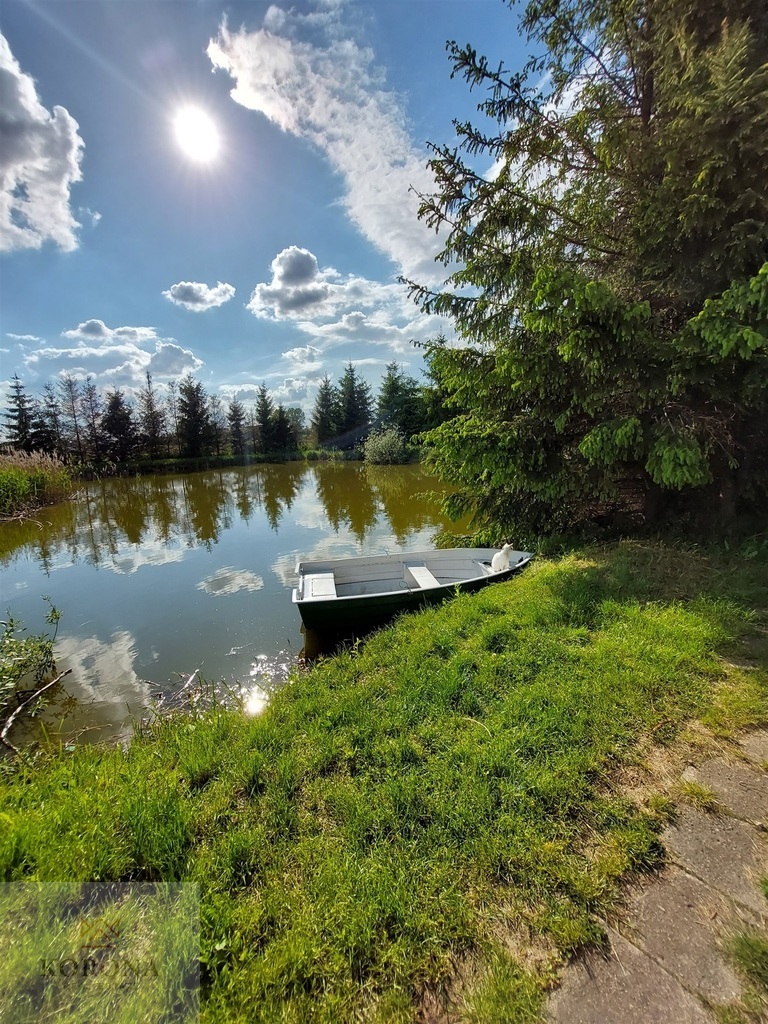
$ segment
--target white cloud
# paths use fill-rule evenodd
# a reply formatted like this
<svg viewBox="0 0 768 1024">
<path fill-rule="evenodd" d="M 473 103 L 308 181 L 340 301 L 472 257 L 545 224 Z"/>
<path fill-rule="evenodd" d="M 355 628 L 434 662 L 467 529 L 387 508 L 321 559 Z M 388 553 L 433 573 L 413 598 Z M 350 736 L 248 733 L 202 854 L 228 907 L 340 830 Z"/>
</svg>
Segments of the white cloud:
<svg viewBox="0 0 768 1024">
<path fill-rule="evenodd" d="M 303 377 L 286 377 L 279 383 L 270 388 L 270 394 L 274 402 L 287 406 L 293 404 L 305 404 L 310 394 L 310 389 L 314 387 L 316 382 L 311 376 Z"/>
<path fill-rule="evenodd" d="M 6 336 L 18 342 L 39 342 L 43 340 L 42 338 L 31 334 L 17 334 L 8 332 Z"/>
<path fill-rule="evenodd" d="M 404 354 L 413 350 L 413 342 L 423 342 L 435 337 L 441 332 L 448 334 L 445 321 L 436 316 L 419 315 L 399 325 L 390 322 L 379 314 L 369 316 L 358 310 L 346 313 L 337 321 L 324 323 L 303 321 L 298 324 L 299 329 L 310 336 L 320 345 L 323 352 L 342 345 L 355 344 L 357 352 L 361 344 L 384 346 L 399 354 Z"/>
<path fill-rule="evenodd" d="M 332 268 L 321 268 L 315 255 L 308 250 L 292 245 L 277 254 L 271 263 L 272 277 L 270 282 L 256 284 L 247 307 L 253 315 L 261 319 L 281 320 L 318 319 L 336 317 L 341 310 L 353 308 L 386 309 L 388 316 L 413 316 L 415 308 L 402 285 L 394 283 L 385 284 L 354 275 L 343 276 Z"/>
<path fill-rule="evenodd" d="M 155 351 L 151 356 L 146 368 L 155 376 L 177 377 L 196 370 L 202 366 L 203 362 L 190 351 L 174 343 L 158 341 L 156 345 Z"/>
<path fill-rule="evenodd" d="M 427 153 L 415 146 L 408 133 L 401 99 L 384 87 L 383 74 L 374 67 L 372 51 L 345 37 L 335 4 L 325 6 L 325 11 L 305 15 L 271 6 L 262 30 L 230 32 L 225 23 L 206 51 L 214 66 L 223 69 L 236 81 L 231 97 L 244 107 L 260 112 L 283 130 L 317 145 L 345 182 L 344 208 L 361 233 L 405 274 L 432 284 L 445 277 L 433 259 L 441 243 L 417 216 L 418 199 L 410 187 L 426 193 L 434 190 L 434 182 L 427 168 Z M 326 42 L 321 45 L 298 38 L 311 32 L 315 40 L 320 30 Z"/>
<path fill-rule="evenodd" d="M 0 35 L 0 251 L 8 252 L 39 247 L 49 240 L 64 251 L 72 251 L 79 245 L 76 232 L 80 225 L 73 216 L 70 206 L 70 187 L 81 179 L 80 164 L 84 145 L 76 122 L 64 107 L 54 106 L 52 114 L 40 103 L 33 78 L 22 71 L 4 36 Z"/>
<path fill-rule="evenodd" d="M 154 327 L 133 326 L 109 327 L 100 319 L 90 319 L 79 324 L 76 328 L 62 332 L 63 338 L 76 343 L 68 346 L 46 346 L 26 353 L 23 360 L 26 368 L 43 379 L 66 371 L 77 377 L 84 377 L 90 374 L 99 382 L 133 388 L 143 384 L 147 370 L 157 378 L 174 377 L 198 370 L 204 363 L 190 350 L 182 347 L 172 338 L 159 337 Z"/>
<path fill-rule="evenodd" d="M 259 385 L 251 382 L 239 384 L 223 384 L 219 386 L 218 391 L 219 395 L 228 402 L 237 397 L 241 402 L 248 403 L 255 401 L 258 396 L 258 391 Z"/>
<path fill-rule="evenodd" d="M 223 305 L 235 295 L 235 289 L 232 285 L 218 281 L 214 288 L 199 282 L 180 282 L 171 286 L 168 290 L 162 292 L 162 295 L 174 303 L 192 311 L 200 312 Z"/>
<path fill-rule="evenodd" d="M 330 279 L 337 276 L 333 271 L 320 272 L 316 257 L 308 250 L 292 245 L 279 253 L 271 262 L 272 278 L 270 284 L 262 283 L 255 287 L 247 307 L 256 317 L 282 319 L 319 312 L 327 305 L 331 294 Z"/>
</svg>

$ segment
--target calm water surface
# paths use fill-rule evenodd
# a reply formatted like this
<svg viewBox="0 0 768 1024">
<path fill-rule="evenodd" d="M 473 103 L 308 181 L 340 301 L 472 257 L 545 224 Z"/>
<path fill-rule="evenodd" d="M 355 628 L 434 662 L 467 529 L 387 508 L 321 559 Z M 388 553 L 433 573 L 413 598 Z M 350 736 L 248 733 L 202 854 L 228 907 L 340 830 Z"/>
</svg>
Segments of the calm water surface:
<svg viewBox="0 0 768 1024">
<path fill-rule="evenodd" d="M 245 684 L 254 710 L 296 662 L 304 645 L 299 616 L 291 601 L 295 561 L 429 547 L 435 530 L 446 523 L 433 499 L 422 492 L 444 490 L 421 466 L 368 467 L 358 463 L 288 463 L 190 474 L 114 479 L 87 484 L 74 501 L 41 511 L 38 523 L 0 523 L 0 611 L 21 620 L 30 633 L 47 631 L 45 594 L 62 613 L 57 643 L 57 669 L 73 669 L 41 718 L 21 726 L 9 737 L 18 743 L 30 738 L 30 730 L 93 740 L 127 735 L 153 701 L 170 698 L 196 670 L 207 680 Z"/>
</svg>

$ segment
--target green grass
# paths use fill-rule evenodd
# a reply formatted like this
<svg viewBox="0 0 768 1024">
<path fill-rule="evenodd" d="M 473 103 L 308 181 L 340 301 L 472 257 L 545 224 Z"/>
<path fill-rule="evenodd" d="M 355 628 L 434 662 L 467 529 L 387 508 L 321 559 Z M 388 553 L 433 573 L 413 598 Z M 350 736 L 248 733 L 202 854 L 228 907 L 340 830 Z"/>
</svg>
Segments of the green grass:
<svg viewBox="0 0 768 1024">
<path fill-rule="evenodd" d="M 745 978 L 764 994 L 768 996 L 768 937 L 757 932 L 742 932 L 732 938 L 728 944 L 728 948 L 732 961 Z"/>
<path fill-rule="evenodd" d="M 684 780 L 677 785 L 676 792 L 681 799 L 700 810 L 711 813 L 717 813 L 721 809 L 714 793 L 711 789 L 694 781 Z"/>
<path fill-rule="evenodd" d="M 616 902 L 622 877 L 657 866 L 661 856 L 658 835 L 669 808 L 656 800 L 638 808 L 610 784 L 617 766 L 642 759 L 643 743 L 671 741 L 689 719 L 713 713 L 723 735 L 749 719 L 741 704 L 737 716 L 723 694 L 749 686 L 768 704 L 766 664 L 748 672 L 732 669 L 719 657 L 755 635 L 768 604 L 768 576 L 764 564 L 627 543 L 553 561 L 541 560 L 515 580 L 401 620 L 368 641 L 296 678 L 255 720 L 218 708 L 195 717 L 161 721 L 127 750 L 84 747 L 7 767 L 0 788 L 0 879 L 193 880 L 202 888 L 203 1022 L 414 1021 L 431 992 L 453 991 L 467 1022 L 535 1022 L 558 961 L 585 944 L 602 941 L 600 917 Z M 475 964 L 463 986 L 454 986 L 457 964 Z"/>
</svg>

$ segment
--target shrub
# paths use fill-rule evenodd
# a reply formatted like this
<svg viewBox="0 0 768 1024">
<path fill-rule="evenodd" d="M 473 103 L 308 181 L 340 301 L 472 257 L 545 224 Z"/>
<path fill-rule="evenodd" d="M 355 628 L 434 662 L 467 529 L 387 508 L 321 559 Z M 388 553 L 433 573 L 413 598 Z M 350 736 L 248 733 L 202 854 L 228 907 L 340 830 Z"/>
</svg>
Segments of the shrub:
<svg viewBox="0 0 768 1024">
<path fill-rule="evenodd" d="M 364 460 L 369 463 L 376 464 L 399 464 L 408 462 L 410 455 L 406 439 L 400 430 L 395 427 L 389 427 L 371 432 L 363 445 Z"/>
</svg>

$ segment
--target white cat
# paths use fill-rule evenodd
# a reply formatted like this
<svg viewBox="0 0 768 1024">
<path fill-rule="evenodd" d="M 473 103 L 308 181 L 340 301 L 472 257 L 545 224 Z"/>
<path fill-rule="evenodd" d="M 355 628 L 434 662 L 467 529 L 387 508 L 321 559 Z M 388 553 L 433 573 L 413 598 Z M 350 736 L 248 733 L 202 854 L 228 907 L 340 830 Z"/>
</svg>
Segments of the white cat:
<svg viewBox="0 0 768 1024">
<path fill-rule="evenodd" d="M 506 571 L 509 567 L 510 561 L 510 553 L 512 550 L 512 545 L 505 543 L 502 549 L 494 554 L 491 564 L 491 567 L 494 572 Z"/>
</svg>

